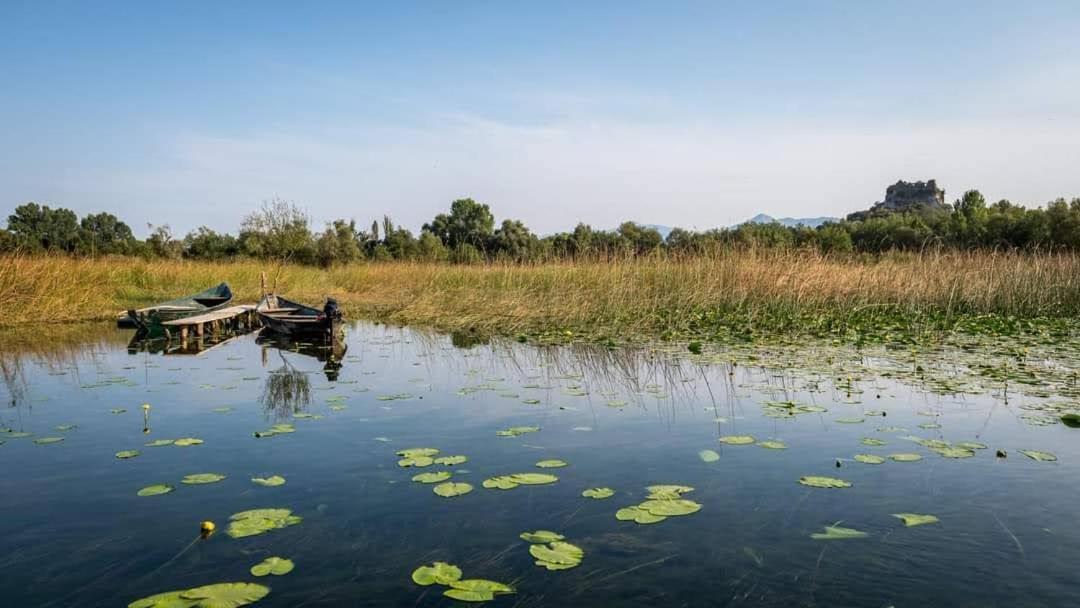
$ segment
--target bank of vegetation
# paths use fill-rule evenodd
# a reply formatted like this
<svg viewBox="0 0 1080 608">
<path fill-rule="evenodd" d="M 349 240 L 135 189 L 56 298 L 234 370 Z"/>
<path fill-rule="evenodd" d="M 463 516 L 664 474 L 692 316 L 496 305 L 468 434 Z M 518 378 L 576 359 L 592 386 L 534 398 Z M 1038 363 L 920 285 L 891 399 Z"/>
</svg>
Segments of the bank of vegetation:
<svg viewBox="0 0 1080 608">
<path fill-rule="evenodd" d="M 656 230 L 628 222 L 610 232 L 579 225 L 572 231 L 538 238 L 519 221 L 505 220 L 498 227 L 488 206 L 462 198 L 426 224 L 418 237 L 386 218 L 361 231 L 353 221 L 338 220 L 318 233 L 298 206 L 276 199 L 247 217 L 236 237 L 201 228 L 178 240 L 160 226 L 145 240 L 135 239 L 127 225 L 109 214 L 92 214 L 80 220 L 72 211 L 27 203 L 16 208 L 0 238 L 0 326 L 113 318 L 119 310 L 146 305 L 228 281 L 242 302 L 257 299 L 260 273 L 267 271 L 282 293 L 311 302 L 333 294 L 352 316 L 432 326 L 440 329 L 555 339 L 571 337 L 619 341 L 647 338 L 722 339 L 811 334 L 857 339 L 962 331 L 1010 332 L 1061 327 L 1080 315 L 1080 199 L 1054 201 L 1041 208 L 1026 208 L 1002 201 L 989 206 L 975 190 L 943 209 L 914 209 L 899 213 L 867 214 L 814 228 L 755 223 L 697 233 L 674 229 L 664 240 Z"/>
</svg>

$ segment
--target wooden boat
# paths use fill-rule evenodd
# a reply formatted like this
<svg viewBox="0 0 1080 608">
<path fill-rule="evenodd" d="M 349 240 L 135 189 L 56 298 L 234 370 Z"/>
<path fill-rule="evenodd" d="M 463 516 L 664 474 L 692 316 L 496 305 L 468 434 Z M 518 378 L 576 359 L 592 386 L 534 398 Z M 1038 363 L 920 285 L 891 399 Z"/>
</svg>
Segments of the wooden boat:
<svg viewBox="0 0 1080 608">
<path fill-rule="evenodd" d="M 343 319 L 335 299 L 328 298 L 322 310 L 292 301 L 275 294 L 269 294 L 264 296 L 257 306 L 256 311 L 265 329 L 271 332 L 287 336 L 303 336 L 335 338 L 340 330 Z"/>
<path fill-rule="evenodd" d="M 127 311 L 125 315 L 118 319 L 118 325 L 122 327 L 134 327 L 141 333 L 153 334 L 163 333 L 161 323 L 214 311 L 227 307 L 232 300 L 233 294 L 227 283 L 222 283 L 216 286 L 190 296 L 179 298 L 141 309 Z"/>
</svg>

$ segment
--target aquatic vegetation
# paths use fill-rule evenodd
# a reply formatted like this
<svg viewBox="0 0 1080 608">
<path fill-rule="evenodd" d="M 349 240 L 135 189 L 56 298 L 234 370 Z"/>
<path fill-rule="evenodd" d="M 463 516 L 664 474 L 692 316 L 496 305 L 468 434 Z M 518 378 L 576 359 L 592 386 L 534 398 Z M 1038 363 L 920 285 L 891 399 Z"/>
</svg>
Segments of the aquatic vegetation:
<svg viewBox="0 0 1080 608">
<path fill-rule="evenodd" d="M 257 485 L 260 485 L 266 487 L 274 487 L 284 485 L 287 480 L 283 477 L 278 475 L 274 475 L 266 478 L 251 478 L 251 481 Z"/>
<path fill-rule="evenodd" d="M 216 483 L 226 479 L 226 475 L 215 473 L 187 474 L 181 481 L 181 483 L 189 485 L 198 485 Z"/>
<path fill-rule="evenodd" d="M 34 444 L 43 445 L 53 444 L 58 443 L 64 441 L 64 437 L 43 437 L 32 440 Z"/>
<path fill-rule="evenodd" d="M 144 444 L 145 447 L 161 447 L 175 444 L 173 443 L 176 441 L 172 439 L 158 439 L 150 441 Z"/>
<path fill-rule="evenodd" d="M 165 592 L 129 603 L 127 608 L 237 608 L 255 603 L 269 594 L 270 588 L 258 584 L 241 582 L 221 583 L 179 591 Z"/>
<path fill-rule="evenodd" d="M 122 414 L 127 412 L 127 410 L 123 408 L 111 408 L 109 411 L 110 414 Z"/>
<path fill-rule="evenodd" d="M 496 489 L 507 490 L 515 488 L 521 485 L 543 485 L 556 482 L 559 479 L 554 475 L 538 473 L 517 473 L 504 476 L 498 476 L 486 479 L 482 483 L 483 487 L 489 489 Z"/>
<path fill-rule="evenodd" d="M 590 488 L 583 491 L 581 496 L 594 499 L 605 499 L 612 496 L 616 493 L 613 489 L 606 487 L 598 487 L 596 488 Z"/>
<path fill-rule="evenodd" d="M 435 584 L 446 585 L 461 579 L 462 571 L 457 566 L 444 562 L 435 562 L 428 566 L 421 566 L 414 570 L 411 576 L 412 580 L 418 585 L 427 586 Z"/>
<path fill-rule="evenodd" d="M 1018 450 L 1024 455 L 1034 460 L 1048 462 L 1056 461 L 1057 459 L 1056 455 L 1048 452 L 1035 450 Z"/>
<path fill-rule="evenodd" d="M 839 418 L 834 420 L 834 422 L 844 424 L 860 424 L 866 421 L 864 418 Z"/>
<path fill-rule="evenodd" d="M 185 447 L 189 446 L 200 445 L 205 442 L 201 439 L 195 438 L 184 438 L 178 439 L 173 442 L 173 445 L 181 447 Z"/>
<path fill-rule="evenodd" d="M 233 514 L 230 518 L 230 523 L 225 533 L 234 538 L 242 538 L 262 534 L 269 531 L 283 528 L 301 523 L 303 519 L 299 516 L 293 515 L 291 510 L 282 508 L 263 508 L 244 511 Z"/>
<path fill-rule="evenodd" d="M 910 513 L 899 513 L 892 516 L 902 520 L 905 526 L 910 527 L 935 523 L 941 521 L 936 516 Z"/>
<path fill-rule="evenodd" d="M 869 446 L 883 446 L 888 443 L 880 439 L 872 438 L 861 438 L 861 444 Z"/>
<path fill-rule="evenodd" d="M 118 459 L 128 459 L 136 457 L 140 455 L 140 452 L 137 450 L 122 450 L 124 451 L 119 451 L 114 455 Z"/>
<path fill-rule="evenodd" d="M 869 464 L 881 464 L 885 462 L 885 458 L 876 455 L 862 454 L 856 454 L 853 458 L 857 461 L 862 463 Z"/>
<path fill-rule="evenodd" d="M 137 496 L 144 497 L 162 495 L 173 491 L 174 487 L 166 484 L 156 484 L 144 487 L 137 491 Z"/>
<path fill-rule="evenodd" d="M 562 460 L 556 459 L 548 459 L 537 462 L 535 466 L 539 468 L 560 468 L 568 466 L 568 463 Z"/>
<path fill-rule="evenodd" d="M 260 577 L 270 575 L 279 576 L 287 574 L 293 570 L 295 566 L 291 560 L 278 557 L 270 557 L 255 565 L 250 568 L 250 572 L 253 576 Z"/>
<path fill-rule="evenodd" d="M 529 548 L 530 553 L 536 560 L 536 565 L 551 570 L 564 570 L 579 566 L 584 556 L 584 551 L 578 546 L 559 540 L 555 540 L 544 544 L 531 544 Z"/>
<path fill-rule="evenodd" d="M 784 442 L 776 440 L 759 441 L 757 444 L 761 448 L 778 450 L 787 449 L 787 446 Z"/>
<path fill-rule="evenodd" d="M 473 490 L 473 486 L 469 483 L 457 482 L 446 482 L 437 485 L 433 488 L 433 492 L 438 495 L 445 498 L 450 498 L 467 494 Z"/>
<path fill-rule="evenodd" d="M 894 453 L 887 456 L 892 460 L 898 462 L 914 462 L 922 460 L 922 456 L 918 454 L 912 453 Z"/>
<path fill-rule="evenodd" d="M 616 511 L 615 518 L 621 521 L 633 521 L 639 524 L 649 524 L 658 523 L 672 517 L 689 515 L 701 511 L 702 505 L 694 501 L 682 498 L 682 495 L 693 491 L 693 487 L 678 485 L 654 485 L 647 488 L 650 493 L 645 501 L 637 505 L 622 508 Z"/>
<path fill-rule="evenodd" d="M 449 471 L 435 471 L 431 472 L 427 472 L 414 475 L 411 479 L 412 481 L 426 484 L 437 483 L 450 479 L 453 474 Z"/>
<path fill-rule="evenodd" d="M 566 539 L 563 535 L 550 531 L 544 530 L 537 530 L 533 532 L 524 532 L 519 535 L 520 538 L 530 543 L 537 543 L 544 544 L 556 541 L 560 541 Z"/>
<path fill-rule="evenodd" d="M 512 588 L 504 584 L 483 579 L 469 579 L 450 582 L 450 588 L 442 594 L 447 597 L 461 601 L 474 602 L 491 601 L 496 595 L 511 594 L 516 592 Z"/>
<path fill-rule="evenodd" d="M 719 437 L 719 442 L 728 445 L 749 445 L 755 443 L 756 439 L 754 437 L 747 435 L 734 435 L 730 436 L 723 436 Z"/>
<path fill-rule="evenodd" d="M 713 450 L 706 449 L 698 452 L 698 456 L 703 462 L 710 463 L 718 461 L 720 458 L 720 454 Z"/>
<path fill-rule="evenodd" d="M 73 424 L 66 424 L 60 425 L 54 427 L 56 431 L 61 432 L 65 432 L 73 430 L 77 428 L 77 425 Z"/>
<path fill-rule="evenodd" d="M 854 485 L 850 482 L 835 478 L 823 476 L 804 476 L 799 478 L 799 483 L 806 486 L 821 488 L 848 488 Z"/>
<path fill-rule="evenodd" d="M 824 527 L 824 533 L 814 533 L 809 536 L 816 540 L 839 540 L 861 538 L 868 537 L 867 533 L 855 529 L 842 527 L 834 525 Z"/>
<path fill-rule="evenodd" d="M 443 456 L 434 458 L 433 463 L 439 465 L 450 466 L 462 464 L 468 461 L 467 457 L 463 455 L 456 455 L 452 456 Z"/>
<path fill-rule="evenodd" d="M 518 426 L 516 427 L 512 427 L 502 430 L 496 432 L 496 435 L 503 437 L 516 437 L 524 434 L 537 432 L 541 430 L 539 426 Z"/>
</svg>

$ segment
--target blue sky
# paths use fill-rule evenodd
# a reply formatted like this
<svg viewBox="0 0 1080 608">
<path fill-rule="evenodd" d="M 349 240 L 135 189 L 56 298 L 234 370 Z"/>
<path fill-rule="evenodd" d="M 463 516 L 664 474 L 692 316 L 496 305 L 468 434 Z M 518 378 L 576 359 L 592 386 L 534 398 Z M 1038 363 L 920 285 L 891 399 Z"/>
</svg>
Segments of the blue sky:
<svg viewBox="0 0 1080 608">
<path fill-rule="evenodd" d="M 490 203 L 498 218 L 517 217 L 541 233 L 570 228 L 580 220 L 605 228 L 625 219 L 700 228 L 731 224 L 763 211 L 777 216 L 840 215 L 876 202 L 895 179 L 937 178 L 952 199 L 968 188 L 1029 205 L 1080 192 L 1080 2 L 433 2 L 410 3 L 136 2 L 7 2 L 0 9 L 0 214 L 30 200 L 86 211 L 110 210 L 144 234 L 146 223 L 168 223 L 180 234 L 199 225 L 234 231 L 242 216 L 273 196 L 294 200 L 309 211 L 316 224 L 341 216 L 365 223 L 386 213 L 414 229 L 461 196 Z"/>
</svg>

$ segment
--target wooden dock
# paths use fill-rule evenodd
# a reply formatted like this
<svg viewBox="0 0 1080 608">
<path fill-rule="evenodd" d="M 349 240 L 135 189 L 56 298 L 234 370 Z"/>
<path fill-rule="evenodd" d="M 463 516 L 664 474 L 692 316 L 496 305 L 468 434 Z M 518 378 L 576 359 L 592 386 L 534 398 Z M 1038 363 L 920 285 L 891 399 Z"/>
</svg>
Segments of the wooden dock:
<svg viewBox="0 0 1080 608">
<path fill-rule="evenodd" d="M 259 322 L 258 317 L 255 311 L 256 305 L 238 305 L 199 315 L 163 322 L 162 324 L 166 331 L 167 337 L 171 337 L 173 331 L 178 330 L 181 341 L 185 341 L 190 333 L 200 338 L 207 332 L 214 334 L 228 330 L 234 331 L 255 329 Z"/>
</svg>

